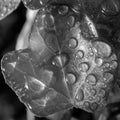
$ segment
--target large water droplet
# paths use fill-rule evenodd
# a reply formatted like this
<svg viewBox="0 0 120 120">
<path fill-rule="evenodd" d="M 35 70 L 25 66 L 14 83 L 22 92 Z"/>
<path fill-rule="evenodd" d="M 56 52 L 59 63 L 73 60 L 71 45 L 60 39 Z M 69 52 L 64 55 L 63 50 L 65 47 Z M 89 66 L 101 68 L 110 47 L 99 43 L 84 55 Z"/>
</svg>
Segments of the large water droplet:
<svg viewBox="0 0 120 120">
<path fill-rule="evenodd" d="M 107 43 L 99 41 L 98 41 L 93 44 L 93 45 L 97 52 L 97 55 L 100 57 L 109 57 L 111 53 L 111 48 Z"/>
<path fill-rule="evenodd" d="M 73 49 L 75 49 L 77 47 L 78 43 L 78 42 L 75 38 L 71 38 L 69 41 L 69 47 Z"/>
<path fill-rule="evenodd" d="M 90 84 L 91 85 L 96 85 L 97 81 L 96 77 L 94 76 L 96 75 L 89 74 L 86 78 L 86 82 Z"/>
<path fill-rule="evenodd" d="M 101 58 L 96 58 L 95 63 L 98 64 L 96 65 L 100 67 L 103 63 L 103 59 Z"/>
<path fill-rule="evenodd" d="M 75 74 L 71 73 L 69 73 L 66 75 L 66 79 L 69 84 L 74 84 L 76 82 L 76 78 Z"/>
</svg>

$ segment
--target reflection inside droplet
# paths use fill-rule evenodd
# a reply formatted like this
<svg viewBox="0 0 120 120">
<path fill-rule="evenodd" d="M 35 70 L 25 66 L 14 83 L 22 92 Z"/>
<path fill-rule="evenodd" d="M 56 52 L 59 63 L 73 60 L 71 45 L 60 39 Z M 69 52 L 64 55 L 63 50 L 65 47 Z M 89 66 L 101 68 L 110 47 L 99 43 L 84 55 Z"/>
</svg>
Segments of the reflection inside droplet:
<svg viewBox="0 0 120 120">
<path fill-rule="evenodd" d="M 68 19 L 67 23 L 71 28 L 73 26 L 75 22 L 75 18 L 72 16 L 71 15 Z"/>
<path fill-rule="evenodd" d="M 66 77 L 67 82 L 70 84 L 72 84 L 76 82 L 76 76 L 72 73 L 68 73 Z"/>
<path fill-rule="evenodd" d="M 86 63 L 81 63 L 79 66 L 79 70 L 82 72 L 87 72 L 89 69 L 89 65 Z"/>
<path fill-rule="evenodd" d="M 69 47 L 73 49 L 77 47 L 78 43 L 78 42 L 75 38 L 71 38 L 69 41 Z"/>
<path fill-rule="evenodd" d="M 78 50 L 76 54 L 76 58 L 78 59 L 82 59 L 84 56 L 84 54 L 82 50 Z"/>
<path fill-rule="evenodd" d="M 86 82 L 92 85 L 95 85 L 97 81 L 96 77 L 94 75 L 90 74 L 86 77 Z"/>
<path fill-rule="evenodd" d="M 28 77 L 28 86 L 32 91 L 36 92 L 40 92 L 44 90 L 45 88 L 45 84 L 43 83 L 39 80 L 33 77 Z"/>
<path fill-rule="evenodd" d="M 67 13 L 69 9 L 68 6 L 63 5 L 59 8 L 58 13 L 62 15 L 68 14 Z"/>
<path fill-rule="evenodd" d="M 80 88 L 77 93 L 76 96 L 76 100 L 78 101 L 82 101 L 84 98 L 84 93 L 82 89 Z"/>
<path fill-rule="evenodd" d="M 52 62 L 52 64 L 58 67 L 63 67 L 67 64 L 68 60 L 68 58 L 66 54 L 60 54 L 62 55 L 55 56 Z"/>
</svg>

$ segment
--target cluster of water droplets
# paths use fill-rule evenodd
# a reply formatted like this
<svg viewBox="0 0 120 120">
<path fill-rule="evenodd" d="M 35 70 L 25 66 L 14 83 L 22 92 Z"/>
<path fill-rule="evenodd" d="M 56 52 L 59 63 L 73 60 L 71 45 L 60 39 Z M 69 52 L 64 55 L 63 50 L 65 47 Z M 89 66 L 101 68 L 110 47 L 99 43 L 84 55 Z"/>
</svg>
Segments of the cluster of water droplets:
<svg viewBox="0 0 120 120">
<path fill-rule="evenodd" d="M 37 15 L 35 19 L 31 33 L 29 38 L 29 47 L 23 50 L 10 53 L 3 57 L 2 62 L 2 69 L 5 80 L 8 85 L 13 89 L 20 99 L 31 111 L 37 115 L 41 116 L 45 116 L 66 109 L 71 108 L 72 106 L 83 109 L 89 112 L 94 112 L 99 109 L 104 107 L 107 103 L 107 96 L 111 89 L 111 85 L 114 78 L 114 72 L 118 65 L 117 60 L 117 56 L 112 51 L 112 47 L 104 41 L 99 40 L 97 32 L 93 23 L 89 16 L 80 14 L 73 8 L 71 9 L 68 5 L 54 6 L 44 8 L 38 11 Z M 34 0 L 23 0 L 24 4 L 29 8 L 34 9 L 38 9 L 49 1 L 44 1 L 38 0 L 37 2 Z"/>
</svg>

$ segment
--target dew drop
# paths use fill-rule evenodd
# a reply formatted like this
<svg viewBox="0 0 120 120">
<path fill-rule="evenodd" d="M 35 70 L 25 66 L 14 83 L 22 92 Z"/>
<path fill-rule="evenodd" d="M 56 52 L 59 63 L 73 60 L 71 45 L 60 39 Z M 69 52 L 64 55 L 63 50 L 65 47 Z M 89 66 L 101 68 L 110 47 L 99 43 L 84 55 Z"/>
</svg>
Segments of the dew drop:
<svg viewBox="0 0 120 120">
<path fill-rule="evenodd" d="M 113 74 L 109 73 L 105 73 L 104 76 L 104 81 L 108 82 L 112 81 L 114 77 Z"/>
<path fill-rule="evenodd" d="M 101 97 L 99 96 L 96 97 L 96 101 L 98 104 L 101 100 Z"/>
<path fill-rule="evenodd" d="M 68 60 L 68 58 L 66 54 L 60 54 L 62 55 L 58 55 L 54 57 L 52 63 L 53 65 L 61 68 L 65 66 L 67 64 Z"/>
<path fill-rule="evenodd" d="M 69 84 L 74 84 L 76 81 L 76 76 L 72 73 L 68 73 L 66 77 L 67 80 Z"/>
<path fill-rule="evenodd" d="M 90 110 L 88 110 L 90 105 L 88 101 L 85 101 L 83 105 L 86 110 L 88 111 Z"/>
<path fill-rule="evenodd" d="M 100 67 L 103 63 L 103 59 L 101 58 L 96 58 L 95 63 L 98 64 L 96 65 Z"/>
<path fill-rule="evenodd" d="M 71 15 L 68 19 L 67 23 L 70 27 L 74 27 L 73 26 L 75 22 L 75 18 L 72 16 Z"/>
<path fill-rule="evenodd" d="M 95 96 L 97 92 L 95 89 L 91 89 L 90 92 L 91 96 Z"/>
<path fill-rule="evenodd" d="M 76 54 L 76 58 L 78 59 L 82 59 L 84 56 L 84 52 L 82 50 L 78 50 Z"/>
<path fill-rule="evenodd" d="M 97 110 L 98 106 L 98 104 L 94 102 L 95 103 L 91 103 L 90 106 L 91 110 L 93 111 Z"/>
<path fill-rule="evenodd" d="M 52 15 L 48 14 L 47 14 L 44 19 L 45 25 L 48 27 L 53 27 L 54 25 L 54 19 Z"/>
<path fill-rule="evenodd" d="M 64 5 L 63 5 L 59 8 L 58 13 L 61 15 L 66 15 L 67 14 L 69 10 L 68 6 Z"/>
<path fill-rule="evenodd" d="M 77 101 L 82 101 L 84 98 L 84 93 L 82 89 L 80 88 L 77 93 L 75 98 L 76 98 Z"/>
<path fill-rule="evenodd" d="M 69 47 L 73 49 L 75 49 L 77 47 L 78 43 L 78 42 L 75 38 L 71 38 L 69 41 Z"/>
<path fill-rule="evenodd" d="M 106 93 L 104 89 L 100 89 L 99 94 L 101 97 L 105 97 L 105 95 Z"/>
<path fill-rule="evenodd" d="M 79 66 L 79 70 L 82 72 L 87 72 L 89 69 L 89 65 L 86 63 L 81 63 Z"/>
<path fill-rule="evenodd" d="M 94 75 L 90 74 L 86 77 L 86 82 L 90 84 L 91 85 L 96 85 L 97 81 L 96 77 Z"/>
</svg>

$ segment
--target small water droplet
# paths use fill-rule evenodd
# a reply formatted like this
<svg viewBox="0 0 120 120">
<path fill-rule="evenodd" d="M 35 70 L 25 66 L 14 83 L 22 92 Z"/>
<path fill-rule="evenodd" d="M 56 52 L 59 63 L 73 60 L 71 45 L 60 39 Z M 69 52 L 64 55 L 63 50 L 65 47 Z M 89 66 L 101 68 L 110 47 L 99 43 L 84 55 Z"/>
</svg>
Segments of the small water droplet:
<svg viewBox="0 0 120 120">
<path fill-rule="evenodd" d="M 60 6 L 60 8 L 58 9 L 58 13 L 61 15 L 63 15 L 67 14 L 69 10 L 68 6 L 64 5 Z"/>
<path fill-rule="evenodd" d="M 84 56 L 84 52 L 82 50 L 78 50 L 76 54 L 76 58 L 78 59 L 82 59 Z"/>
<path fill-rule="evenodd" d="M 96 77 L 94 76 L 96 75 L 89 74 L 86 78 L 86 82 L 92 85 L 96 85 L 97 81 Z"/>
<path fill-rule="evenodd" d="M 79 68 L 80 71 L 83 72 L 87 72 L 89 69 L 89 65 L 86 63 L 80 63 Z"/>
<path fill-rule="evenodd" d="M 75 38 L 71 38 L 69 41 L 69 47 L 73 49 L 75 49 L 77 47 L 78 43 L 78 42 Z"/>
<path fill-rule="evenodd" d="M 85 101 L 83 105 L 84 108 L 88 111 L 89 111 L 89 107 L 90 105 L 88 101 Z"/>
<path fill-rule="evenodd" d="M 32 110 L 32 106 L 29 104 L 27 104 L 28 108 L 31 110 Z"/>
<path fill-rule="evenodd" d="M 54 25 L 54 19 L 52 15 L 48 14 L 47 13 L 44 19 L 45 25 L 48 27 L 53 27 Z"/>
<path fill-rule="evenodd" d="M 90 106 L 91 110 L 93 111 L 97 110 L 98 106 L 98 104 L 94 102 L 95 103 L 91 103 Z"/>
<path fill-rule="evenodd" d="M 99 94 L 101 97 L 105 97 L 106 93 L 104 89 L 100 89 Z"/>
<path fill-rule="evenodd" d="M 84 98 L 84 93 L 82 89 L 80 88 L 77 93 L 76 96 L 76 100 L 78 101 L 82 101 Z"/>
<path fill-rule="evenodd" d="M 70 27 L 74 27 L 73 26 L 75 22 L 75 18 L 72 16 L 71 15 L 68 19 L 67 23 Z"/>
<path fill-rule="evenodd" d="M 66 77 L 67 80 L 69 84 L 72 84 L 76 82 L 76 76 L 72 73 L 68 73 Z"/>
<path fill-rule="evenodd" d="M 65 66 L 67 64 L 68 60 L 68 58 L 66 54 L 63 54 L 55 56 L 52 62 L 53 65 L 61 68 Z"/>
<path fill-rule="evenodd" d="M 96 58 L 95 63 L 98 64 L 96 65 L 100 67 L 103 63 L 103 59 L 101 58 Z"/>
<path fill-rule="evenodd" d="M 113 74 L 109 73 L 105 73 L 104 76 L 104 81 L 108 82 L 112 81 L 114 77 Z"/>
<path fill-rule="evenodd" d="M 97 92 L 95 89 L 91 89 L 90 92 L 91 96 L 95 96 Z"/>
<path fill-rule="evenodd" d="M 101 102 L 101 97 L 99 96 L 96 97 L 96 102 L 99 102 L 97 103 Z"/>
<path fill-rule="evenodd" d="M 110 63 L 110 68 L 112 69 L 116 69 L 118 65 L 117 61 L 112 61 L 111 65 Z"/>
</svg>

